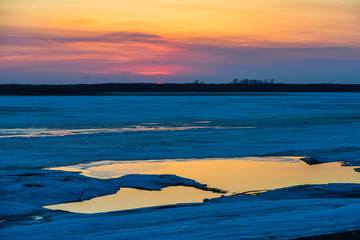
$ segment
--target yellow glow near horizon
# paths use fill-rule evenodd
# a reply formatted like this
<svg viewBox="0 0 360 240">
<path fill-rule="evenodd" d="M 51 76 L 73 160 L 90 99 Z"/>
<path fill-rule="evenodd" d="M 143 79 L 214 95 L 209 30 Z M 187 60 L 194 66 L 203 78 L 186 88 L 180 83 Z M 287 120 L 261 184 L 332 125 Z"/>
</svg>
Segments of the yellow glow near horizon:
<svg viewBox="0 0 360 240">
<path fill-rule="evenodd" d="M 250 1 L 238 0 L 135 0 L 129 1 L 107 0 L 76 1 L 64 0 L 2 0 L 0 4 L 0 25 L 1 39 L 0 60 L 4 75 L 0 82 L 19 81 L 52 81 L 101 82 L 122 82 L 130 80 L 121 76 L 125 73 L 130 73 L 135 76 L 131 81 L 159 82 L 192 81 L 199 78 L 212 81 L 231 78 L 240 74 L 261 78 L 277 78 L 294 81 L 296 75 L 298 80 L 311 79 L 318 81 L 343 81 L 345 75 L 349 76 L 349 81 L 358 81 L 357 62 L 360 58 L 360 2 L 356 0 L 257 0 Z"/>
<path fill-rule="evenodd" d="M 0 6 L 2 14 L 1 21 L 2 25 L 13 26 L 24 26 L 108 32 L 121 31 L 139 31 L 174 38 L 222 38 L 237 42 L 249 37 L 253 41 L 295 42 L 303 43 L 312 42 L 354 43 L 360 40 L 360 34 L 358 30 L 360 22 L 360 2 L 353 0 L 342 1 L 336 0 L 300 0 L 260 0 L 248 1 L 226 0 L 222 1 L 208 0 L 195 0 L 191 1 L 181 0 L 144 0 L 124 1 L 110 0 L 104 1 L 96 0 L 90 1 L 80 0 L 76 1 L 64 0 L 40 0 L 36 1 L 14 0 L 4 0 Z"/>
</svg>

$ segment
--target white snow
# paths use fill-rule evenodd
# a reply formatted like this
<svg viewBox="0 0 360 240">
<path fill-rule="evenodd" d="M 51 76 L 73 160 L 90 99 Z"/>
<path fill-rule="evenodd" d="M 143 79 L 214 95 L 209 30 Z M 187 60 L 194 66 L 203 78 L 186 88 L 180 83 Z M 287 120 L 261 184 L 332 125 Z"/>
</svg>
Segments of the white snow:
<svg viewBox="0 0 360 240">
<path fill-rule="evenodd" d="M 360 203 L 358 198 L 330 198 L 286 199 L 269 200 L 244 197 L 237 197 L 231 201 L 217 202 L 211 202 L 195 205 L 182 205 L 170 208 L 151 208 L 132 211 L 105 213 L 89 215 L 69 214 L 54 215 L 48 212 L 42 212 L 45 221 L 34 223 L 30 225 L 18 225 L 10 223 L 4 228 L 0 232 L 3 239 L 68 239 L 69 235 L 73 239 L 214 239 L 268 239 L 272 238 L 281 239 L 289 239 L 297 237 L 331 233 L 359 229 L 360 217 Z"/>
<path fill-rule="evenodd" d="M 36 170 L 28 170 L 8 171 L 2 170 L 2 186 L 0 190 L 0 202 L 2 206 L 0 209 L 0 218 L 22 214 L 27 214 L 45 205 L 49 205 L 69 202 L 80 201 L 114 193 L 122 187 L 150 190 L 160 190 L 165 187 L 172 186 L 189 186 L 201 189 L 206 189 L 206 185 L 197 182 L 193 180 L 180 177 L 173 175 L 141 175 L 133 174 L 113 179 L 104 179 L 88 178 L 72 172 Z"/>
<path fill-rule="evenodd" d="M 303 185 L 273 190 L 256 195 L 232 196 L 225 196 L 200 203 L 181 204 L 93 214 L 79 214 L 60 211 L 47 210 L 39 207 L 46 205 L 79 200 L 112 193 L 121 187 L 127 187 L 152 190 L 159 190 L 168 186 L 189 186 L 201 189 L 206 189 L 206 185 L 192 180 L 173 175 L 147 175 L 133 174 L 111 179 L 99 179 L 82 176 L 75 172 L 23 169 L 9 171 L 3 170 L 2 184 L 0 202 L 1 209 L 0 235 L 1 239 L 70 239 L 110 239 L 273 239 L 289 239 L 297 237 L 356 230 L 360 228 L 360 184 L 340 183 L 313 185 Z"/>
<path fill-rule="evenodd" d="M 0 239 L 213 239 L 283 239 L 360 229 L 360 184 L 343 184 L 303 185 L 277 189 L 254 196 L 228 196 L 209 200 L 204 203 L 173 205 L 91 215 L 47 210 L 40 206 L 83 200 L 114 193 L 121 187 L 159 190 L 167 186 L 183 185 L 203 189 L 208 182 L 180 175 L 133 175 L 140 169 L 131 169 L 130 163 L 126 171 L 109 173 L 113 178 L 121 174 L 122 178 L 106 179 L 89 178 L 76 173 L 94 170 L 86 166 L 74 170 L 78 172 L 44 171 L 39 168 L 66 166 L 110 159 L 122 161 L 179 158 L 203 158 L 212 157 L 225 158 L 255 156 L 308 156 L 307 161 L 315 167 L 325 162 L 340 162 L 356 175 L 360 165 L 359 118 L 360 93 L 285 93 L 276 95 L 268 94 L 221 96 L 111 96 L 35 97 L 1 97 L 0 140 L 1 165 L 0 174 Z M 349 166 L 358 166 L 355 171 Z M 143 171 L 154 170 L 145 167 Z"/>
</svg>

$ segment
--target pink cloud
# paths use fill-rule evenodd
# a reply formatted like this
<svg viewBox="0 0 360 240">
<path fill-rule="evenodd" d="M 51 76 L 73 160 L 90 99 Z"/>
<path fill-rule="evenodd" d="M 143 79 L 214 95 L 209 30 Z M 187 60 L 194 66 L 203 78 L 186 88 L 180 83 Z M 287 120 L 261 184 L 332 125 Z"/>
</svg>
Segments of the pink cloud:
<svg viewBox="0 0 360 240">
<path fill-rule="evenodd" d="M 15 72 L 27 72 L 34 75 L 44 73 L 56 72 L 113 76 L 128 72 L 144 80 L 146 76 L 159 75 L 174 76 L 174 79 L 181 79 L 187 76 L 192 79 L 200 76 L 211 79 L 217 79 L 224 76 L 229 77 L 247 73 L 249 77 L 265 75 L 267 73 L 288 72 L 289 68 L 295 75 L 296 71 L 304 74 L 310 63 L 319 67 L 313 71 L 321 72 L 320 76 L 328 76 L 326 66 L 332 69 L 334 64 L 340 66 L 349 73 L 355 72 L 355 66 L 360 60 L 360 49 L 345 47 L 322 47 L 307 45 L 287 45 L 282 48 L 280 43 L 274 44 L 267 43 L 267 47 L 256 47 L 256 43 L 246 44 L 246 39 L 240 44 L 225 42 L 219 39 L 175 40 L 156 35 L 139 32 L 121 32 L 103 33 L 67 31 L 63 30 L 9 28 L 1 27 L 4 31 L 0 39 L 1 48 L 0 53 L 0 71 L 4 72 L 7 77 L 16 76 Z M 353 74 L 352 78 L 358 77 Z"/>
</svg>

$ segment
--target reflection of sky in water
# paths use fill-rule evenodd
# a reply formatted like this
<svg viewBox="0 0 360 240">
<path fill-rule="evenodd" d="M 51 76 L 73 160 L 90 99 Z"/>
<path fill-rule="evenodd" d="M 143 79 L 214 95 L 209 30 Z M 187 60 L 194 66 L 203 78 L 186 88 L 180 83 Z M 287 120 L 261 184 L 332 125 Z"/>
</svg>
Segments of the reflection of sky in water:
<svg viewBox="0 0 360 240">
<path fill-rule="evenodd" d="M 114 211 L 156 206 L 167 205 L 182 203 L 194 203 L 203 202 L 203 199 L 219 197 L 219 194 L 190 187 L 177 186 L 175 187 L 170 187 L 164 188 L 160 191 L 150 191 L 127 188 L 122 188 L 115 194 L 95 198 L 86 201 L 80 202 L 61 204 L 49 206 L 45 207 L 54 210 L 63 210 L 82 213 L 92 213 Z"/>
<path fill-rule="evenodd" d="M 256 190 L 273 189 L 297 185 L 308 184 L 347 183 L 360 183 L 360 175 L 354 171 L 352 167 L 343 167 L 338 163 L 330 163 L 315 165 L 308 165 L 299 159 L 301 157 L 249 157 L 245 158 L 219 159 L 184 159 L 170 160 L 122 162 L 116 161 L 108 161 L 98 162 L 67 167 L 53 168 L 53 170 L 76 171 L 81 171 L 83 175 L 100 178 L 108 178 L 119 177 L 128 174 L 172 174 L 186 178 L 193 179 L 210 187 L 228 190 L 230 194 Z M 206 192 L 199 190 L 190 193 L 179 187 L 175 187 L 170 190 L 152 192 L 151 194 L 146 191 L 132 190 L 120 191 L 116 194 L 87 201 L 83 203 L 77 203 L 71 206 L 72 211 L 91 212 L 98 208 L 97 204 L 106 205 L 115 205 L 110 209 L 117 210 L 136 208 L 143 206 L 152 206 L 174 204 L 174 198 L 176 203 L 187 202 L 197 202 L 204 198 L 216 197 L 220 195 L 205 196 Z M 129 203 L 121 203 L 117 199 L 121 198 L 119 194 L 125 199 L 132 199 L 132 207 L 125 208 Z M 183 201 L 178 195 L 191 194 Z M 62 209 L 68 209 L 69 204 L 57 206 Z M 148 202 L 148 193 L 155 199 Z"/>
<path fill-rule="evenodd" d="M 255 128 L 253 127 L 234 127 L 212 126 L 206 126 L 202 125 L 198 126 L 151 126 L 153 127 L 137 125 L 135 126 L 126 127 L 118 128 L 112 128 L 90 129 L 58 129 L 36 128 L 28 128 L 6 129 L 0 129 L 0 138 L 31 137 L 57 137 L 73 135 L 89 134 L 110 133 L 138 132 L 141 131 L 182 131 L 196 129 L 242 129 Z M 146 123 L 143 125 L 154 125 L 157 123 Z M 200 121 L 196 123 L 201 123 Z"/>
<path fill-rule="evenodd" d="M 283 187 L 305 184 L 341 183 L 356 182 L 360 182 L 360 175 L 349 167 L 342 167 L 338 162 L 313 165 L 308 165 L 300 160 L 301 157 L 246 157 L 242 158 L 212 159 L 186 159 L 164 160 L 140 161 L 104 161 L 87 164 L 82 164 L 68 167 L 52 168 L 54 170 L 60 170 L 81 172 L 86 176 L 106 179 L 111 178 L 120 177 L 127 174 L 172 174 L 186 178 L 192 179 L 209 186 L 226 190 L 233 192 L 241 192 L 260 189 L 273 189 Z"/>
</svg>

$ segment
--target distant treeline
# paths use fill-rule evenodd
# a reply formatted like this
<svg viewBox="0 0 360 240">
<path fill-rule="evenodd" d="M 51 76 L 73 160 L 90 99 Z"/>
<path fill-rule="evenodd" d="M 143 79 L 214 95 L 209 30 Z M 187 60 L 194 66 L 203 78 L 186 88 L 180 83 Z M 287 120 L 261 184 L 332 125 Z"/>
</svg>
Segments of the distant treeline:
<svg viewBox="0 0 360 240">
<path fill-rule="evenodd" d="M 241 79 L 236 78 L 229 84 L 272 84 L 274 83 L 274 79 L 266 79 L 262 80 L 256 79 L 247 79 L 249 78 Z"/>
<path fill-rule="evenodd" d="M 169 84 L 131 83 L 117 83 L 95 84 L 83 84 L 61 85 L 37 85 L 15 84 L 4 84 L 0 85 L 0 95 L 105 95 L 118 92 L 360 92 L 360 84 L 282 84 L 280 83 L 248 82 L 249 83 L 237 81 L 230 84 Z"/>
</svg>

